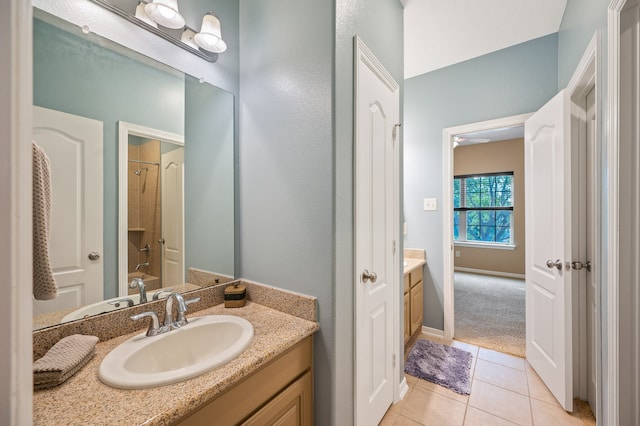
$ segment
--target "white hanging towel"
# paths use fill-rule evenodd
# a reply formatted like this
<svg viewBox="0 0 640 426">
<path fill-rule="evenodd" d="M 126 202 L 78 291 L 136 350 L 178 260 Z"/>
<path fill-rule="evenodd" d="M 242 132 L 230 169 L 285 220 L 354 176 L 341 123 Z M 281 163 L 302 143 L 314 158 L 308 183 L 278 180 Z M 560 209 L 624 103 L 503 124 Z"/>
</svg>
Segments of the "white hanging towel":
<svg viewBox="0 0 640 426">
<path fill-rule="evenodd" d="M 49 235 L 51 200 L 50 162 L 44 150 L 33 141 L 33 261 L 33 297 L 38 300 L 48 300 L 56 298 L 58 294 L 58 288 L 54 278 L 49 256 Z"/>
</svg>

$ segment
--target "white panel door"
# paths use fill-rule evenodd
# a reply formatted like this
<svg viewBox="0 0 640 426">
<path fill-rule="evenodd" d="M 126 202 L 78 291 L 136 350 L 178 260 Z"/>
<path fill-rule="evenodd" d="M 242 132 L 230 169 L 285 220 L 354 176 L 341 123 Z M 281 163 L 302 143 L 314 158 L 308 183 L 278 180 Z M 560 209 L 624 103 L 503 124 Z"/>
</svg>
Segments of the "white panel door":
<svg viewBox="0 0 640 426">
<path fill-rule="evenodd" d="M 103 300 L 103 261 L 101 257 L 95 260 L 89 260 L 89 253 L 96 252 L 102 257 L 103 247 L 103 122 L 54 110 L 33 106 L 33 139 L 46 153 L 51 163 L 51 212 L 49 249 L 51 264 L 59 290 L 57 299 L 47 301 L 34 301 L 34 315 L 78 307 Z"/>
<path fill-rule="evenodd" d="M 394 174 L 398 173 L 396 163 L 398 148 L 393 127 L 398 119 L 399 103 L 396 84 L 367 49 L 359 44 L 356 81 L 356 145 L 355 154 L 356 180 L 355 184 L 356 200 L 355 210 L 356 254 L 356 328 L 356 425 L 371 425 L 378 424 L 393 401 L 395 385 L 393 359 L 395 351 L 394 326 L 400 327 L 399 322 L 394 322 L 394 314 L 400 311 L 393 303 L 401 303 L 395 297 L 398 279 L 397 259 L 393 246 L 398 223 L 393 210 L 397 203 Z"/>
<path fill-rule="evenodd" d="M 161 155 L 161 183 L 162 237 L 164 241 L 162 248 L 162 279 L 163 287 L 175 286 L 184 283 L 184 226 L 183 219 L 184 215 L 183 188 L 184 164 L 184 148 L 180 147 Z"/>
<path fill-rule="evenodd" d="M 571 205 L 570 104 L 567 92 L 563 90 L 525 122 L 525 181 L 526 219 L 526 358 L 563 407 L 568 411 L 573 410 L 572 339 L 572 293 L 571 272 L 568 266 L 571 260 Z"/>
</svg>

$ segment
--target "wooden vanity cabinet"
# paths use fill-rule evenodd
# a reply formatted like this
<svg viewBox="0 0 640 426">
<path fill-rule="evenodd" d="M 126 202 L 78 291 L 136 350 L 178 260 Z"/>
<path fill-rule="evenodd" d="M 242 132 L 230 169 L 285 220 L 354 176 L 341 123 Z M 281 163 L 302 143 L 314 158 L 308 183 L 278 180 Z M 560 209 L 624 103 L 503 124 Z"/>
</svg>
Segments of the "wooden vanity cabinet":
<svg viewBox="0 0 640 426">
<path fill-rule="evenodd" d="M 423 269 L 420 267 L 404 275 L 404 343 L 406 344 L 417 331 L 421 330 L 423 321 Z"/>
<path fill-rule="evenodd" d="M 312 362 L 312 337 L 308 337 L 295 346 L 211 401 L 205 404 L 180 420 L 177 424 L 181 426 L 228 425 L 274 425 L 309 426 L 313 425 Z"/>
</svg>

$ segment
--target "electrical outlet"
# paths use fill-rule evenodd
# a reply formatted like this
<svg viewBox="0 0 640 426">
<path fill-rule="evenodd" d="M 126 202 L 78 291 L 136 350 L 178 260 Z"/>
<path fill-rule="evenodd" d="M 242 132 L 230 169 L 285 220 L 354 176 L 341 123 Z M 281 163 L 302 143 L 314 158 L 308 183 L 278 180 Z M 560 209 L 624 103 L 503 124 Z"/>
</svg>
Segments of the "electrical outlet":
<svg viewBox="0 0 640 426">
<path fill-rule="evenodd" d="M 437 210 L 437 199 L 435 198 L 425 198 L 424 201 L 424 210 L 427 211 L 433 211 Z"/>
<path fill-rule="evenodd" d="M 455 257 L 460 257 L 460 252 L 461 251 L 457 250 L 455 252 Z"/>
</svg>

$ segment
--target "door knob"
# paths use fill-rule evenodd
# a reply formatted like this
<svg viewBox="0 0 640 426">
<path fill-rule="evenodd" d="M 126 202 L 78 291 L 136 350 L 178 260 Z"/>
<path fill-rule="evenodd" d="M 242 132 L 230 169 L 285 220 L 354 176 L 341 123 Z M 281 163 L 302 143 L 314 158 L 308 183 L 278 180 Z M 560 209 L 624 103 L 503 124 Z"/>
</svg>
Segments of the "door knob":
<svg viewBox="0 0 640 426">
<path fill-rule="evenodd" d="M 362 281 L 365 283 L 370 280 L 373 283 L 375 283 L 377 279 L 377 274 L 374 272 L 369 273 L 369 272 L 366 268 L 362 273 Z"/>
<path fill-rule="evenodd" d="M 571 262 L 572 269 L 577 270 L 582 270 L 583 268 L 587 270 L 587 272 L 590 272 L 592 266 L 590 261 L 584 262 L 584 263 L 580 261 L 575 261 Z"/>
<path fill-rule="evenodd" d="M 558 269 L 558 270 L 562 270 L 562 263 L 558 258 L 554 263 L 551 259 L 546 262 L 546 266 L 550 269 L 554 268 L 554 267 Z"/>
<path fill-rule="evenodd" d="M 99 252 L 95 251 L 94 251 L 90 253 L 89 252 L 88 258 L 89 260 L 94 261 L 98 260 L 101 257 Z"/>
</svg>

